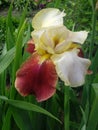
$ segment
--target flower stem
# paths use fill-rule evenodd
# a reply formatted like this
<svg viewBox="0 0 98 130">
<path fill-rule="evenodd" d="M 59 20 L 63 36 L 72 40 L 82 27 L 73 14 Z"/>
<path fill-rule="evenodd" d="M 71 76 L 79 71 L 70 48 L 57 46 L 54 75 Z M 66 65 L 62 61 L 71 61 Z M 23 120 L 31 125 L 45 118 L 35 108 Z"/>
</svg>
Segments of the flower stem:
<svg viewBox="0 0 98 130">
<path fill-rule="evenodd" d="M 95 29 L 96 26 L 96 17 L 97 15 L 96 14 L 97 12 L 94 6 L 94 3 L 92 6 L 93 15 L 92 13 L 92 32 L 91 37 L 90 50 L 89 57 L 92 59 L 93 52 L 94 46 L 95 32 L 96 27 Z"/>
<path fill-rule="evenodd" d="M 64 90 L 65 88 L 64 93 L 64 130 L 69 130 L 69 111 L 70 113 L 69 106 L 69 88 L 70 87 L 66 86 L 65 86 Z"/>
</svg>

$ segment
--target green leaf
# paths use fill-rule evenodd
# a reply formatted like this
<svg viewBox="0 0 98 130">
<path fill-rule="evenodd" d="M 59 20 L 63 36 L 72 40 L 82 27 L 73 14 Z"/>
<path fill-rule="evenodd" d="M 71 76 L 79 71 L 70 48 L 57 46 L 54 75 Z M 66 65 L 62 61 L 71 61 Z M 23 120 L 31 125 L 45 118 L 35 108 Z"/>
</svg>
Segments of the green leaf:
<svg viewBox="0 0 98 130">
<path fill-rule="evenodd" d="M 6 22 L 6 35 L 7 33 L 6 38 L 7 50 L 8 50 L 14 46 L 14 42 L 13 29 L 12 17 L 12 13 L 13 5 L 11 2 L 10 7 L 8 13 L 7 19 Z"/>
<path fill-rule="evenodd" d="M 33 128 L 32 127 L 32 123 L 31 123 L 29 115 L 27 111 L 23 111 L 23 109 L 21 112 L 21 109 L 17 109 L 14 107 L 10 108 L 12 109 L 12 114 L 15 121 L 20 130 L 32 130 Z"/>
<path fill-rule="evenodd" d="M 38 106 L 24 101 L 16 100 L 8 99 L 8 98 L 4 96 L 0 96 L 0 100 L 1 99 L 5 101 L 11 105 L 18 108 L 25 110 L 38 112 L 46 115 L 49 116 L 54 119 L 61 123 L 61 121 L 56 117 L 46 110 Z"/>
<path fill-rule="evenodd" d="M 31 33 L 30 28 L 30 23 L 29 23 L 27 31 L 26 30 L 25 35 L 23 41 L 23 46 L 26 42 L 27 43 L 28 40 L 30 40 Z"/>
<path fill-rule="evenodd" d="M 98 68 L 98 50 L 97 50 L 95 55 L 92 61 L 91 69 L 92 69 L 94 74 L 95 74 Z"/>
<path fill-rule="evenodd" d="M 12 27 L 12 19 L 11 21 L 12 17 L 12 13 L 13 5 L 11 2 L 10 7 L 8 11 L 8 14 L 6 22 L 6 27 L 9 28 L 7 27 Z M 11 29 L 12 31 L 12 28 Z"/>
<path fill-rule="evenodd" d="M 82 107 L 80 107 L 82 114 L 83 120 L 83 122 L 86 126 L 87 118 L 86 120 L 86 115 Z"/>
<path fill-rule="evenodd" d="M 27 12 L 28 1 L 29 2 L 28 0 L 27 3 L 22 14 L 20 23 L 18 28 L 18 32 L 19 32 L 25 20 L 25 19 Z"/>
<path fill-rule="evenodd" d="M 82 130 L 86 130 L 86 125 L 82 125 L 84 126 L 80 129 Z"/>
<path fill-rule="evenodd" d="M 94 83 L 93 85 L 92 83 L 92 92 L 91 105 L 91 109 L 89 118 L 87 128 L 87 130 L 97 130 L 98 120 L 97 116 L 98 118 L 98 83 Z"/>
<path fill-rule="evenodd" d="M 22 54 L 23 40 L 24 36 L 23 38 L 25 28 L 26 26 L 26 19 L 25 22 L 23 17 L 23 25 L 22 23 L 20 27 L 19 25 L 18 33 L 16 41 L 16 48 L 14 62 L 12 76 L 12 85 L 10 93 L 10 97 L 11 99 L 14 98 L 15 94 L 16 90 L 15 92 L 14 84 L 16 72 L 20 65 L 22 61 Z"/>
<path fill-rule="evenodd" d="M 8 108 L 4 121 L 2 126 L 2 130 L 10 130 L 11 128 L 10 129 L 11 125 L 11 123 L 10 125 L 11 121 L 11 113 L 12 115 L 11 110 L 12 109 Z"/>
<path fill-rule="evenodd" d="M 2 73 L 10 64 L 13 60 L 15 56 L 15 47 L 14 47 L 8 51 L 1 59 L 0 57 L 0 73 Z"/>
<path fill-rule="evenodd" d="M 70 112 L 69 102 L 70 96 L 70 90 L 69 92 L 70 87 L 68 86 L 64 86 L 64 128 L 67 130 L 71 129 L 70 128 L 70 118 L 69 120 Z"/>
<path fill-rule="evenodd" d="M 22 47 L 23 43 L 23 36 L 26 23 L 26 22 L 25 20 L 19 32 L 16 43 L 16 47 L 15 56 L 14 65 L 14 69 L 13 76 L 15 76 L 15 74 L 20 65 L 22 56 L 22 49 L 23 45 Z"/>
<path fill-rule="evenodd" d="M 8 50 L 14 46 L 15 44 L 14 36 L 13 35 L 13 31 L 12 33 L 10 28 L 11 28 L 13 27 L 8 27 L 7 30 L 6 34 L 7 33 L 6 39 L 7 47 Z"/>
<path fill-rule="evenodd" d="M 13 66 L 12 79 L 12 86 L 10 92 L 10 97 L 11 99 L 14 98 L 16 90 L 15 91 L 14 85 L 16 72 L 20 65 L 22 61 L 22 54 L 23 40 L 23 36 L 26 23 L 26 22 L 25 20 L 18 34 L 16 42 L 16 48 L 14 62 Z"/>
</svg>

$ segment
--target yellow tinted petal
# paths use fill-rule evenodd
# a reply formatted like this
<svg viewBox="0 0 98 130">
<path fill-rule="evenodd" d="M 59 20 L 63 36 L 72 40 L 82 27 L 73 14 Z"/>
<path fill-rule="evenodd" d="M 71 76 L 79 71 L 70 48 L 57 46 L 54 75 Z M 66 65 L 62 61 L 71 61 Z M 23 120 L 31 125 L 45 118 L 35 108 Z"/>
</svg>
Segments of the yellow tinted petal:
<svg viewBox="0 0 98 130">
<path fill-rule="evenodd" d="M 66 27 L 62 26 L 57 26 L 55 27 L 51 27 L 46 29 L 40 38 L 40 40 L 43 44 L 44 45 L 44 49 L 49 53 L 52 54 L 56 53 L 55 49 L 57 45 L 63 43 L 61 42 L 65 41 L 66 37 L 67 39 L 67 34 Z M 66 48 L 66 45 L 65 46 Z"/>
<path fill-rule="evenodd" d="M 51 54 L 57 53 L 56 54 L 64 53 L 66 51 L 72 50 L 74 48 L 78 48 L 80 45 L 81 44 L 86 40 L 88 33 L 86 31 L 74 32 L 73 32 L 69 30 L 64 26 L 58 26 L 54 27 L 49 27 L 38 30 L 32 32 L 32 37 L 34 41 L 37 45 L 38 46 L 39 46 L 44 50 Z"/>
<path fill-rule="evenodd" d="M 36 30 L 44 27 L 55 26 L 59 26 L 63 25 L 63 18 L 65 15 L 65 13 L 60 11 L 59 9 L 53 8 L 46 8 L 48 9 L 43 9 L 36 14 L 32 21 L 32 25 L 35 30 L 36 28 Z"/>
<path fill-rule="evenodd" d="M 62 36 L 64 40 L 62 40 L 64 41 L 59 44 L 57 44 L 57 46 L 55 48 L 55 52 L 58 53 L 63 53 L 64 51 L 68 51 L 73 49 L 74 48 L 78 48 L 80 46 L 79 43 L 82 44 L 83 44 L 87 37 L 88 33 L 89 32 L 84 31 L 74 32 L 71 31 L 66 28 Z"/>
</svg>

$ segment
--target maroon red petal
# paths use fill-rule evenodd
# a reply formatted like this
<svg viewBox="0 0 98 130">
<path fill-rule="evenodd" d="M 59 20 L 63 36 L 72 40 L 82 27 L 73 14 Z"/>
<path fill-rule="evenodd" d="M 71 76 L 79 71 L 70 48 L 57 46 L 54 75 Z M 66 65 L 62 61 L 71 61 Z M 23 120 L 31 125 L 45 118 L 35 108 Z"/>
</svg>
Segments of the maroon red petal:
<svg viewBox="0 0 98 130">
<path fill-rule="evenodd" d="M 34 94 L 38 102 L 43 101 L 49 98 L 55 93 L 56 89 L 55 89 L 57 81 L 57 75 L 55 69 L 55 67 L 52 61 L 50 60 L 48 60 L 41 62 L 40 58 L 41 58 L 38 54 L 34 53 L 21 67 L 17 72 L 16 77 L 15 86 L 18 91 L 22 96 L 26 96 L 30 94 Z"/>
<path fill-rule="evenodd" d="M 27 44 L 27 46 L 26 51 L 30 53 L 31 53 L 35 52 L 34 48 L 35 50 L 35 45 L 33 40 L 31 39 L 30 39 Z"/>
<path fill-rule="evenodd" d="M 89 75 L 93 74 L 93 71 L 91 70 L 87 70 L 87 74 Z"/>
<path fill-rule="evenodd" d="M 83 58 L 84 56 L 83 50 L 80 48 L 78 48 L 79 50 L 78 56 Z"/>
</svg>

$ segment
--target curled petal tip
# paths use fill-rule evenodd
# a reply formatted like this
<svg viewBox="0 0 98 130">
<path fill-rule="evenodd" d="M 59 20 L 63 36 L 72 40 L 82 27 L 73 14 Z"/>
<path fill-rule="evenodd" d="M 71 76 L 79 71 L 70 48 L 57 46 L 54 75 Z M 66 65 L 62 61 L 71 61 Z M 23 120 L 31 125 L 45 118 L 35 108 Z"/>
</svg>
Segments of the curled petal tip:
<svg viewBox="0 0 98 130">
<path fill-rule="evenodd" d="M 86 31 L 72 32 L 70 31 L 69 35 L 70 33 L 69 38 L 70 40 L 71 38 L 72 42 L 74 42 L 82 44 L 84 43 L 88 35 L 88 32 Z"/>
</svg>

